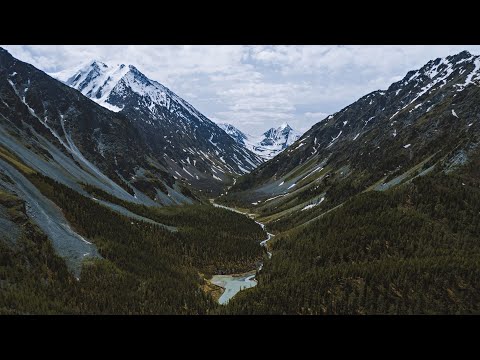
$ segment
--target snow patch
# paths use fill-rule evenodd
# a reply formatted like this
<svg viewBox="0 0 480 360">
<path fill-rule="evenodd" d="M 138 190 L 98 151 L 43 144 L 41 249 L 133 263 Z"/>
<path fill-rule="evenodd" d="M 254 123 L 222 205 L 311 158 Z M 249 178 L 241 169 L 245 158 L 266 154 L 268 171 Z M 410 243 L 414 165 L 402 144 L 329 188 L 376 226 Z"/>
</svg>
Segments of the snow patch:
<svg viewBox="0 0 480 360">
<path fill-rule="evenodd" d="M 195 177 L 189 172 L 189 171 L 184 168 L 182 168 L 183 170 L 184 171 L 193 178 Z"/>
<path fill-rule="evenodd" d="M 458 90 L 456 91 L 461 91 L 464 89 L 475 80 L 479 80 L 480 78 L 480 57 L 477 57 L 474 62 L 474 68 L 469 74 L 466 78 L 464 85 L 460 85 Z"/>
<path fill-rule="evenodd" d="M 301 209 L 301 211 L 307 210 L 312 208 L 321 204 L 325 199 L 323 196 L 317 203 L 308 205 Z"/>
<path fill-rule="evenodd" d="M 337 136 L 336 137 L 332 137 L 332 139 L 330 143 L 326 148 L 328 148 L 333 145 L 334 142 L 339 138 L 343 131 L 341 130 Z"/>
<path fill-rule="evenodd" d="M 265 200 L 265 202 L 267 202 L 275 199 L 281 197 L 285 196 L 287 194 L 282 194 L 275 196 L 271 198 Z"/>
<path fill-rule="evenodd" d="M 415 110 L 419 107 L 422 106 L 422 103 L 415 105 L 415 107 L 408 112 L 410 113 Z"/>
<path fill-rule="evenodd" d="M 363 127 L 367 126 L 370 121 L 376 117 L 374 116 L 370 117 L 367 121 L 364 122 L 364 126 Z"/>
<path fill-rule="evenodd" d="M 397 115 L 400 111 L 399 109 L 398 111 L 397 111 L 393 114 L 389 120 L 390 120 Z"/>
</svg>

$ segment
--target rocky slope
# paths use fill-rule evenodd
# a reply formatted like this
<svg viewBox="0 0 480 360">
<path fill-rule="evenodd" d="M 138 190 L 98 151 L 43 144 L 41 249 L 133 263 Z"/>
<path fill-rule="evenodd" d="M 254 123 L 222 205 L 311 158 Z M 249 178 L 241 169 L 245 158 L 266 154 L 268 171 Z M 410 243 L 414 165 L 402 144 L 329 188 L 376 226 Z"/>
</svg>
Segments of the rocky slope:
<svg viewBox="0 0 480 360">
<path fill-rule="evenodd" d="M 282 222 L 303 223 L 342 203 L 351 196 L 366 190 L 386 190 L 419 175 L 423 175 L 440 166 L 447 172 L 456 167 L 467 162 L 478 147 L 480 124 L 480 87 L 480 58 L 465 51 L 458 54 L 430 61 L 420 69 L 408 72 L 403 79 L 393 84 L 386 90 L 379 90 L 366 95 L 354 103 L 316 124 L 284 152 L 239 180 L 223 201 L 253 207 L 281 228 Z"/>
</svg>

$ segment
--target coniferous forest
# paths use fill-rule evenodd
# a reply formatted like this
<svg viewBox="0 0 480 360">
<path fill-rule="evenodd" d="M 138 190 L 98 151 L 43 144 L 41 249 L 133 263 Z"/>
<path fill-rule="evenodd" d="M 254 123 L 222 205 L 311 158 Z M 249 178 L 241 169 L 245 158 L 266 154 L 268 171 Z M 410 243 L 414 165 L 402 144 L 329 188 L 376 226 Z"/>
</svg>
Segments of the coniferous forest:
<svg viewBox="0 0 480 360">
<path fill-rule="evenodd" d="M 29 178 L 41 192 L 62 208 L 67 219 L 79 233 L 93 241 L 103 259 L 85 260 L 79 281 L 67 270 L 64 260 L 56 256 L 47 237 L 26 217 L 23 202 L 11 195 L 2 193 L 1 202 L 22 226 L 22 235 L 17 244 L 0 243 L 2 247 L 0 267 L 1 271 L 2 289 L 0 296 L 0 312 L 7 314 L 38 313 L 137 314 L 206 314 L 219 306 L 202 289 L 207 277 L 215 273 L 232 273 L 251 270 L 264 254 L 258 240 L 264 238 L 264 231 L 253 221 L 239 214 L 207 205 L 198 205 L 190 207 L 151 209 L 151 218 L 176 227 L 174 232 L 161 226 L 131 219 L 115 213 L 107 208 L 40 174 L 30 174 Z"/>
<path fill-rule="evenodd" d="M 264 255 L 257 242 L 264 234 L 260 227 L 245 216 L 206 205 L 152 209 L 145 207 L 142 213 L 163 224 L 177 227 L 176 231 L 139 221 L 132 221 L 42 175 L 34 174 L 28 176 L 42 192 L 62 207 L 67 218 L 77 231 L 95 242 L 103 259 L 85 260 L 79 281 L 68 271 L 64 261 L 56 255 L 46 236 L 26 217 L 23 202 L 14 196 L 1 193 L 1 205 L 8 210 L 9 217 L 22 226 L 22 234 L 16 244 L 1 243 L 0 267 L 2 283 L 1 312 L 5 314 L 39 313 L 210 314 L 467 314 L 480 312 L 480 293 L 478 287 L 480 255 L 479 233 L 480 183 L 474 175 L 476 168 L 472 165 L 454 176 L 437 173 L 415 179 L 405 186 L 385 192 L 368 192 L 354 198 L 315 222 L 282 234 L 275 239 L 272 248 L 274 255 L 257 275 L 260 286 L 239 293 L 227 306 L 221 307 L 201 289 L 210 274 L 248 271 L 253 267 Z"/>
<path fill-rule="evenodd" d="M 468 171 L 460 176 L 436 174 L 415 179 L 404 187 L 383 193 L 377 192 L 368 192 L 348 201 L 336 211 L 327 214 L 317 221 L 287 233 L 276 239 L 273 247 L 274 255 L 258 276 L 260 286 L 239 294 L 221 313 L 262 314 L 480 314 L 480 244 L 478 240 L 480 235 L 480 181 Z M 470 170 L 477 171 L 472 165 Z"/>
</svg>

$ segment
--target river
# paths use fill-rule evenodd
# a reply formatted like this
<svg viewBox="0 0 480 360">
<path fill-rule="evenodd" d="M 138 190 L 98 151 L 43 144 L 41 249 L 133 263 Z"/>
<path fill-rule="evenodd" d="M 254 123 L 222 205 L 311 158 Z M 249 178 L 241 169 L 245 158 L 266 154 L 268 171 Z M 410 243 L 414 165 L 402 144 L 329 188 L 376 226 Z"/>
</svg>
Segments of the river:
<svg viewBox="0 0 480 360">
<path fill-rule="evenodd" d="M 218 301 L 222 305 L 227 304 L 229 300 L 239 292 L 257 285 L 257 281 L 255 278 L 256 273 L 262 269 L 263 263 L 258 268 L 242 274 L 218 275 L 214 275 L 210 281 L 212 283 L 225 289 Z M 236 212 L 252 218 L 251 214 L 244 213 L 232 208 L 217 204 L 212 201 L 213 206 Z M 259 243 L 263 247 L 267 248 L 267 243 L 274 235 L 267 232 L 267 238 Z M 265 225 L 257 221 L 254 221 L 258 224 L 265 230 Z M 267 251 L 268 259 L 272 256 L 271 252 Z"/>
</svg>

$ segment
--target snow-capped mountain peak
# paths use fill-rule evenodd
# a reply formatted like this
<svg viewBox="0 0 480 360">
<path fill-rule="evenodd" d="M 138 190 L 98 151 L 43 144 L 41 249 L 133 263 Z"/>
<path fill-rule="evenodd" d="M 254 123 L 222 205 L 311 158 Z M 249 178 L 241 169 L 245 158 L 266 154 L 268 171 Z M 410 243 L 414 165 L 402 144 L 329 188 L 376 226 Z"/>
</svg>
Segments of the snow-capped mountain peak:
<svg viewBox="0 0 480 360">
<path fill-rule="evenodd" d="M 86 65 L 65 81 L 66 84 L 78 90 L 83 94 L 103 106 L 108 108 L 113 111 L 120 111 L 121 108 L 114 106 L 107 101 L 111 93 L 121 80 L 131 69 L 123 64 L 115 66 L 109 66 L 106 64 L 97 60 L 93 60 Z"/>
<path fill-rule="evenodd" d="M 301 134 L 292 129 L 290 125 L 284 122 L 280 127 L 276 128 L 272 128 L 263 134 L 264 138 L 260 144 L 264 146 L 272 146 L 276 148 L 280 147 L 281 151 L 287 147 L 295 142 L 299 138 Z"/>
<path fill-rule="evenodd" d="M 130 102 L 133 93 L 139 96 L 139 107 L 147 107 L 153 116 L 159 115 L 159 111 L 158 106 L 171 112 L 178 112 L 181 117 L 185 118 L 192 116 L 201 122 L 209 121 L 191 105 L 164 86 L 158 82 L 150 79 L 136 68 L 132 65 L 118 64 L 114 66 L 106 64 L 96 60 L 89 62 L 72 76 L 68 78 L 63 74 L 51 74 L 66 83 L 94 101 L 110 110 L 117 112 L 122 110 L 126 103 Z M 185 111 L 188 115 L 184 114 Z"/>
<path fill-rule="evenodd" d="M 239 144 L 262 157 L 263 159 L 268 160 L 274 157 L 300 138 L 301 134 L 293 129 L 289 124 L 284 123 L 277 128 L 271 128 L 259 136 L 252 136 L 241 131 L 232 125 L 227 123 L 220 123 L 219 126 Z"/>
<path fill-rule="evenodd" d="M 261 158 L 234 141 L 214 123 L 187 102 L 163 85 L 149 78 L 133 65 L 120 64 L 112 65 L 93 60 L 89 62 L 78 71 L 72 72 L 73 76 L 65 77 L 51 74 L 66 83 L 100 105 L 115 112 L 122 112 L 146 139 L 153 152 L 158 158 L 162 158 L 162 167 L 176 179 L 187 178 L 189 184 L 195 184 L 207 190 L 218 189 L 226 182 L 231 181 L 231 175 L 241 175 L 252 170 L 262 162 Z"/>
</svg>

